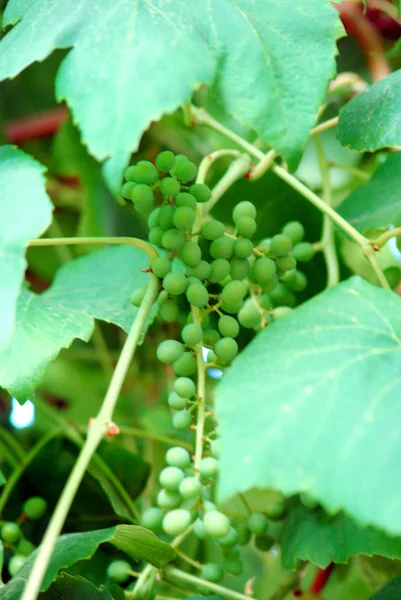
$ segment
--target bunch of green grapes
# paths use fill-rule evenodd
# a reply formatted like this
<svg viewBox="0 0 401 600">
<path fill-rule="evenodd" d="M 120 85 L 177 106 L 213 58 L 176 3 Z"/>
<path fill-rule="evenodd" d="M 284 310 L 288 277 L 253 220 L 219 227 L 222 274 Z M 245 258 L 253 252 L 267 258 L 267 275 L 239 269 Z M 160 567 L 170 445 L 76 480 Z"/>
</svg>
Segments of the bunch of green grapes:
<svg viewBox="0 0 401 600">
<path fill-rule="evenodd" d="M 5 547 L 11 550 L 13 554 L 8 563 L 8 570 L 11 578 L 17 573 L 24 563 L 29 555 L 35 550 L 35 546 L 28 540 L 24 536 L 22 526 L 26 521 L 35 521 L 40 519 L 45 515 L 47 508 L 47 502 L 43 498 L 35 496 L 29 498 L 24 502 L 20 519 L 16 522 L 4 522 L 0 529 L 0 537 L 3 542 Z"/>
<path fill-rule="evenodd" d="M 166 339 L 157 346 L 157 357 L 162 363 L 172 365 L 176 378 L 168 398 L 173 425 L 177 430 L 196 429 L 199 403 L 204 403 L 207 415 L 212 415 L 212 405 L 207 399 L 198 397 L 195 381 L 203 348 L 208 348 L 207 364 L 224 370 L 234 360 L 239 350 L 238 339 L 242 328 L 258 331 L 290 310 L 296 303 L 295 292 L 305 289 L 307 281 L 298 264 L 311 260 L 314 254 L 313 246 L 304 240 L 304 227 L 298 222 L 287 223 L 279 234 L 255 244 L 257 211 L 251 202 L 241 201 L 234 208 L 230 226 L 203 214 L 203 206 L 211 197 L 211 190 L 202 183 L 193 183 L 197 174 L 196 165 L 183 156 L 166 151 L 158 155 L 154 164 L 144 161 L 127 169 L 122 194 L 131 199 L 140 213 L 148 213 L 149 241 L 160 249 L 160 254 L 151 264 L 152 271 L 161 281 L 164 299 L 159 309 L 159 317 L 166 322 L 179 322 L 184 315 L 179 339 Z M 214 419 L 207 419 L 205 453 L 195 467 L 193 458 L 187 450 L 178 446 L 169 449 L 166 455 L 166 466 L 159 475 L 160 490 L 155 505 L 142 514 L 142 524 L 150 530 L 176 537 L 192 527 L 193 534 L 201 540 L 212 539 L 222 548 L 221 564 L 207 563 L 201 567 L 201 577 L 212 582 L 219 582 L 225 573 L 239 575 L 243 569 L 238 547 L 249 543 L 253 534 L 255 546 L 262 551 L 269 551 L 274 541 L 268 530 L 269 520 L 280 520 L 285 512 L 284 498 L 279 494 L 262 513 L 251 513 L 248 519 L 231 521 L 212 501 L 219 468 L 219 440 L 216 435 Z M 136 291 L 132 300 L 138 307 L 147 288 Z"/>
</svg>

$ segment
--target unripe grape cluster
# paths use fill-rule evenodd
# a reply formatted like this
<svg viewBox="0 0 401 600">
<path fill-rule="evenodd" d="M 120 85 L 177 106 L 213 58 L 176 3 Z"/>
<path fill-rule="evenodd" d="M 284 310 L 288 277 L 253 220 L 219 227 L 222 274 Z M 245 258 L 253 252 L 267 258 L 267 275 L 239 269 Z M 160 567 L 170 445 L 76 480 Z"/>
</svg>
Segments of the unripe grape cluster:
<svg viewBox="0 0 401 600">
<path fill-rule="evenodd" d="M 148 217 L 150 243 L 159 248 L 159 255 L 150 265 L 152 272 L 160 279 L 164 297 L 159 309 L 159 318 L 166 322 L 179 322 L 182 326 L 179 339 L 165 339 L 157 347 L 157 359 L 167 365 L 171 365 L 176 377 L 167 401 L 172 411 L 173 426 L 178 430 L 196 429 L 199 404 L 203 403 L 207 416 L 212 416 L 212 405 L 206 398 L 200 398 L 194 381 L 204 349 L 208 349 L 207 366 L 223 370 L 230 365 L 238 353 L 241 330 L 259 331 L 288 312 L 296 303 L 295 292 L 302 291 L 308 282 L 298 265 L 313 259 L 314 247 L 304 239 L 304 228 L 300 222 L 289 222 L 274 236 L 255 243 L 257 210 L 251 202 L 241 200 L 232 210 L 232 223 L 227 225 L 210 217 L 203 208 L 212 195 L 206 184 L 196 182 L 197 166 L 187 158 L 168 151 L 159 154 L 154 163 L 142 161 L 126 170 L 122 195 L 133 201 L 138 212 Z M 282 518 L 285 511 L 284 498 L 279 495 L 276 502 L 266 507 L 263 513 L 251 513 L 247 521 L 243 519 L 232 521 L 211 502 L 218 474 L 219 440 L 216 436 L 214 419 L 209 419 L 205 430 L 206 442 L 195 468 L 194 457 L 185 449 L 178 446 L 169 449 L 166 455 L 166 465 L 159 475 L 160 490 L 155 505 L 143 511 L 142 524 L 148 529 L 174 537 L 181 535 L 190 527 L 200 540 L 214 539 L 223 552 L 221 564 L 207 563 L 202 566 L 201 577 L 212 582 L 221 581 L 224 572 L 238 576 L 243 569 L 238 547 L 249 543 L 253 535 L 255 548 L 267 552 L 275 541 L 268 533 L 268 521 Z M 145 292 L 145 288 L 135 291 L 132 302 L 139 307 Z"/>
</svg>

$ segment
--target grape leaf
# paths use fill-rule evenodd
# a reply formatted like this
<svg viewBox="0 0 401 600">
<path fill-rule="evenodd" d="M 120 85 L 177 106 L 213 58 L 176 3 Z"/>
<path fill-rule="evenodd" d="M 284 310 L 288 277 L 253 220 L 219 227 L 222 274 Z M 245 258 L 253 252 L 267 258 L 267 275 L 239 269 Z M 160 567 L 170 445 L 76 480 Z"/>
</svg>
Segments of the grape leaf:
<svg viewBox="0 0 401 600">
<path fill-rule="evenodd" d="M 25 253 L 27 243 L 29 239 L 37 237 L 45 231 L 51 222 L 52 204 L 45 190 L 44 167 L 30 156 L 12 146 L 1 146 L 0 151 L 0 269 L 1 276 L 0 299 L 0 350 L 9 342 L 14 328 L 15 320 L 16 303 L 26 268 Z"/>
<path fill-rule="evenodd" d="M 401 68 L 383 79 L 375 83 L 366 91 L 358 95 L 354 98 L 341 109 L 337 132 L 339 141 L 344 145 L 359 151 L 372 151 L 382 148 L 401 145 L 401 108 L 398 100 L 401 93 Z"/>
<path fill-rule="evenodd" d="M 219 495 L 221 501 L 253 487 L 278 489 L 288 495 L 306 491 L 331 514 L 343 510 L 359 523 L 380 527 L 395 535 L 401 534 L 401 484 L 397 474 L 401 467 L 401 433 L 397 416 L 400 409 L 401 387 L 401 298 L 392 291 L 380 289 L 356 276 L 325 291 L 262 331 L 237 358 L 217 388 L 216 395 L 216 411 L 222 443 Z"/>
<path fill-rule="evenodd" d="M 86 579 L 80 576 L 72 576 L 67 573 L 62 573 L 45 593 L 40 594 L 39 600 L 82 600 L 83 598 L 86 600 L 113 600 L 113 597 L 108 589 L 103 586 L 98 588 Z M 21 586 L 21 591 L 23 590 L 23 586 Z M 16 595 L 14 600 L 17 600 Z"/>
<path fill-rule="evenodd" d="M 4 25 L 16 24 L 0 42 L 0 79 L 14 77 L 32 62 L 45 59 L 55 48 L 73 47 L 61 65 L 56 82 L 56 98 L 66 100 L 83 132 L 83 139 L 96 159 L 106 160 L 105 172 L 109 182 L 116 186 L 117 177 L 132 151 L 137 148 L 141 135 L 151 122 L 189 100 L 194 89 L 203 83 L 209 84 L 226 110 L 254 130 L 293 166 L 297 163 L 325 93 L 328 80 L 335 74 L 336 39 L 344 32 L 337 13 L 327 0 L 310 0 L 304 8 L 289 0 L 271 0 L 267 11 L 265 0 L 229 0 L 189 3 L 185 0 L 164 1 L 104 0 L 100 6 L 97 0 L 79 0 L 66 12 L 64 0 L 44 0 L 35 3 L 10 0 L 4 13 Z"/>
<path fill-rule="evenodd" d="M 6 482 L 6 480 L 1 470 L 0 471 L 0 486 L 4 485 Z"/>
<path fill-rule="evenodd" d="M 93 332 L 94 318 L 113 323 L 128 331 L 138 310 L 130 303 L 130 297 L 135 289 L 147 284 L 149 275 L 140 271 L 148 267 L 148 257 L 138 249 L 131 247 L 117 246 L 103 249 L 64 265 L 58 272 L 52 286 L 42 294 L 38 295 L 25 289 L 21 291 L 17 304 L 17 325 L 10 345 L 0 353 L 0 385 L 5 388 L 18 399 L 24 400 L 30 396 L 39 382 L 46 366 L 58 353 L 61 349 L 69 346 L 76 337 L 87 341 Z"/>
<path fill-rule="evenodd" d="M 41 586 L 41 591 L 45 591 L 57 577 L 59 571 L 69 567 L 79 561 L 91 558 L 100 545 L 107 542 L 126 553 L 130 558 L 136 561 L 144 560 L 157 567 L 161 567 L 165 563 L 172 560 L 175 556 L 175 552 L 172 546 L 160 540 L 151 531 L 135 525 L 119 525 L 105 529 L 86 532 L 61 535 L 56 542 L 47 571 Z M 0 589 L 0 600 L 17 600 L 25 582 L 35 561 L 37 554 L 37 549 L 27 559 L 16 575 L 5 587 Z"/>
<path fill-rule="evenodd" d="M 339 213 L 357 229 L 363 233 L 392 225 L 396 226 L 401 224 L 401 198 L 399 192 L 401 184 L 401 153 L 390 153 L 384 164 L 379 167 L 367 183 L 356 188 L 341 204 L 338 209 Z"/>
<path fill-rule="evenodd" d="M 391 581 L 381 589 L 373 596 L 372 595 L 371 600 L 399 600 L 401 593 L 401 575 L 395 579 Z"/>
<path fill-rule="evenodd" d="M 310 511 L 297 501 L 293 501 L 283 527 L 281 542 L 283 566 L 288 569 L 294 568 L 298 558 L 315 564 L 322 568 L 328 566 L 331 562 L 342 563 L 347 563 L 350 556 L 361 554 L 372 556 L 377 555 L 401 559 L 401 539 L 397 537 L 392 537 L 373 527 L 362 528 L 343 513 L 330 517 L 320 508 Z"/>
</svg>

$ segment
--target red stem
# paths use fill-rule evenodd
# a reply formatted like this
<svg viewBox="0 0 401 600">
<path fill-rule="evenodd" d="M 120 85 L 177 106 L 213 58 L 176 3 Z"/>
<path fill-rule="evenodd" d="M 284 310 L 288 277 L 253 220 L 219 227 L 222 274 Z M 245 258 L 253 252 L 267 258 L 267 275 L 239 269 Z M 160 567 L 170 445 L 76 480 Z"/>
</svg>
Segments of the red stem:
<svg viewBox="0 0 401 600">
<path fill-rule="evenodd" d="M 330 563 L 326 568 L 322 569 L 318 569 L 313 582 L 310 588 L 310 593 L 318 594 L 322 591 L 326 584 L 332 572 L 334 567 L 334 563 Z"/>
<path fill-rule="evenodd" d="M 50 136 L 54 134 L 68 117 L 68 110 L 64 105 L 45 112 L 7 122 L 4 128 L 6 136 L 11 143 L 20 144 L 38 138 Z"/>
<path fill-rule="evenodd" d="M 387 60 L 384 54 L 384 50 L 381 36 L 379 31 L 367 18 L 363 12 L 362 5 L 354 2 L 349 2 L 345 1 L 340 4 L 334 4 L 335 8 L 337 9 L 348 34 L 355 38 L 364 53 L 369 71 L 374 82 L 375 82 L 389 75 L 391 71 Z"/>
</svg>

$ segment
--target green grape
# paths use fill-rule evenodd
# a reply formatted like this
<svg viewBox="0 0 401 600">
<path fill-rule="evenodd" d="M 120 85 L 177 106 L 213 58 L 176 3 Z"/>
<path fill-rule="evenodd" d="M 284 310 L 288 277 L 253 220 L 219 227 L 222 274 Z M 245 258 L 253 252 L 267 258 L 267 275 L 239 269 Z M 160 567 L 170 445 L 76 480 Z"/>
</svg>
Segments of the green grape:
<svg viewBox="0 0 401 600">
<path fill-rule="evenodd" d="M 200 577 L 210 582 L 216 583 L 220 582 L 223 578 L 224 573 L 222 568 L 218 564 L 214 563 L 205 563 L 201 568 Z"/>
<path fill-rule="evenodd" d="M 161 206 L 159 211 L 158 218 L 158 223 L 164 230 L 168 230 L 174 228 L 173 219 L 176 210 L 173 206 L 169 204 L 164 204 L 166 205 Z"/>
<path fill-rule="evenodd" d="M 208 279 L 211 271 L 211 267 L 209 263 L 204 260 L 200 260 L 198 264 L 194 267 L 187 267 L 187 274 L 194 277 L 198 278 L 200 281 Z"/>
<path fill-rule="evenodd" d="M 189 192 L 196 198 L 197 202 L 201 203 L 205 203 L 209 200 L 211 196 L 211 192 L 209 188 L 205 184 L 199 183 L 195 183 L 190 187 Z"/>
<path fill-rule="evenodd" d="M 265 283 L 272 279 L 272 278 L 276 273 L 276 265 L 274 261 L 267 257 L 261 257 L 256 259 L 252 266 L 252 275 L 255 280 L 259 283 Z"/>
<path fill-rule="evenodd" d="M 198 170 L 196 164 L 188 160 L 187 162 L 179 164 L 175 169 L 175 175 L 180 181 L 184 182 L 188 182 L 193 180 L 196 176 Z"/>
<path fill-rule="evenodd" d="M 162 151 L 157 155 L 155 163 L 157 167 L 160 172 L 166 172 L 173 168 L 177 159 L 175 157 L 172 151 Z"/>
<path fill-rule="evenodd" d="M 182 503 L 182 498 L 180 494 L 176 492 L 170 492 L 164 489 L 161 489 L 157 496 L 157 503 L 160 508 L 164 510 L 169 510 L 177 508 Z"/>
<path fill-rule="evenodd" d="M 127 167 L 124 172 L 124 177 L 128 182 L 135 181 L 135 165 L 131 165 Z"/>
<path fill-rule="evenodd" d="M 277 268 L 283 271 L 288 271 L 295 268 L 297 263 L 296 264 L 296 260 L 290 253 L 289 255 L 282 257 L 277 258 L 276 261 Z"/>
<path fill-rule="evenodd" d="M 267 238 L 258 243 L 258 249 L 265 254 L 268 254 L 270 251 L 271 242 L 271 238 Z"/>
<path fill-rule="evenodd" d="M 176 296 L 181 294 L 185 292 L 188 283 L 187 279 L 183 273 L 179 272 L 169 272 L 163 279 L 162 285 L 165 290 L 171 295 Z"/>
<path fill-rule="evenodd" d="M 261 287 L 264 292 L 269 293 L 273 292 L 276 288 L 279 283 L 279 280 L 277 275 L 273 275 L 273 277 L 268 281 L 261 284 Z"/>
<path fill-rule="evenodd" d="M 240 559 L 240 553 L 238 549 L 236 548 L 228 548 L 224 550 L 224 552 L 225 558 L 229 560 L 236 560 Z"/>
<path fill-rule="evenodd" d="M 191 458 L 189 452 L 184 448 L 177 446 L 169 448 L 166 454 L 166 460 L 167 464 L 173 467 L 177 467 L 183 469 L 189 466 L 191 462 Z"/>
<path fill-rule="evenodd" d="M 304 273 L 296 269 L 293 270 L 293 271 L 286 273 L 282 280 L 288 287 L 294 291 L 303 291 L 306 287 L 308 282 L 306 277 Z"/>
<path fill-rule="evenodd" d="M 305 231 L 303 225 L 299 222 L 293 221 L 288 223 L 284 226 L 282 230 L 282 234 L 290 238 L 293 245 L 295 245 L 301 242 L 304 236 Z"/>
<path fill-rule="evenodd" d="M 240 310 L 238 313 L 238 320 L 241 325 L 246 328 L 251 329 L 255 328 L 260 326 L 262 319 L 262 315 L 255 304 L 252 299 L 250 302 L 246 302 L 244 306 Z"/>
<path fill-rule="evenodd" d="M 188 499 L 197 498 L 201 495 L 202 489 L 202 485 L 200 481 L 194 476 L 184 478 L 180 484 L 179 489 L 180 493 L 184 499 Z"/>
<path fill-rule="evenodd" d="M 157 257 L 151 264 L 151 268 L 155 276 L 160 278 L 164 278 L 171 270 L 171 262 L 168 258 L 164 257 Z"/>
<path fill-rule="evenodd" d="M 201 229 L 201 235 L 206 239 L 211 241 L 219 237 L 223 236 L 224 232 L 225 232 L 225 228 L 224 224 L 216 220 L 212 220 L 202 224 Z"/>
<path fill-rule="evenodd" d="M 264 511 L 266 515 L 269 519 L 274 521 L 282 519 L 285 513 L 285 499 L 283 495 L 278 492 L 274 497 L 269 498 L 264 506 Z"/>
<path fill-rule="evenodd" d="M 292 244 L 291 240 L 288 236 L 281 234 L 276 234 L 271 240 L 270 248 L 272 253 L 277 257 L 282 257 L 288 255 L 292 250 Z"/>
<path fill-rule="evenodd" d="M 183 345 L 179 342 L 175 340 L 163 340 L 158 346 L 156 352 L 157 357 L 161 362 L 166 364 L 170 364 L 177 360 L 184 355 L 184 350 Z"/>
<path fill-rule="evenodd" d="M 168 466 L 161 471 L 159 477 L 159 481 L 161 486 L 167 490 L 171 492 L 178 491 L 180 483 L 184 478 L 184 472 L 180 468 L 173 466 Z"/>
<path fill-rule="evenodd" d="M 234 559 L 227 557 L 225 557 L 223 563 L 223 567 L 226 572 L 232 575 L 237 576 L 241 575 L 243 571 L 243 564 L 241 560 L 239 559 Z"/>
<path fill-rule="evenodd" d="M 108 566 L 107 571 L 107 576 L 114 581 L 121 584 L 126 583 L 132 574 L 132 570 L 131 565 L 127 562 L 123 560 L 116 560 L 111 562 Z"/>
<path fill-rule="evenodd" d="M 238 534 L 238 542 L 237 542 L 239 546 L 246 546 L 249 542 L 251 537 L 251 533 L 246 523 L 241 523 L 236 526 L 236 527 Z"/>
<path fill-rule="evenodd" d="M 236 337 L 239 333 L 240 329 L 238 322 L 235 318 L 225 315 L 219 318 L 218 324 L 218 328 L 220 332 L 224 337 L 228 337 L 232 338 Z"/>
<path fill-rule="evenodd" d="M 23 515 L 28 519 L 33 520 L 37 520 L 43 517 L 46 511 L 47 507 L 47 501 L 40 497 L 34 496 L 25 501 L 22 508 Z"/>
<path fill-rule="evenodd" d="M 147 223 L 150 230 L 154 227 L 159 226 L 159 216 L 161 209 L 161 207 L 156 207 L 150 214 L 148 218 Z"/>
<path fill-rule="evenodd" d="M 387 268 L 383 271 L 383 273 L 391 289 L 395 289 L 399 284 L 401 279 L 401 271 L 399 266 L 392 266 Z"/>
<path fill-rule="evenodd" d="M 209 295 L 206 287 L 202 284 L 191 284 L 188 288 L 186 295 L 189 303 L 196 307 L 201 308 L 207 305 L 209 300 Z"/>
<path fill-rule="evenodd" d="M 153 227 L 149 232 L 148 238 L 151 243 L 157 246 L 161 246 L 162 244 L 162 239 L 164 234 L 164 230 L 160 227 Z"/>
<path fill-rule="evenodd" d="M 16 523 L 12 522 L 7 522 L 2 525 L 1 530 L 1 537 L 3 541 L 9 544 L 13 544 L 19 540 L 21 536 L 21 532 L 20 527 Z"/>
<path fill-rule="evenodd" d="M 203 336 L 203 332 L 202 327 L 198 324 L 192 323 L 186 325 L 183 329 L 181 333 L 182 338 L 185 344 L 190 345 L 196 345 L 201 341 Z"/>
<path fill-rule="evenodd" d="M 183 398 L 173 391 L 168 395 L 167 402 L 168 405 L 176 410 L 181 410 L 186 407 L 187 403 L 187 398 Z"/>
<path fill-rule="evenodd" d="M 237 302 L 243 300 L 247 292 L 247 285 L 242 281 L 232 281 L 227 283 L 220 294 L 220 298 L 223 303 L 232 303 Z"/>
<path fill-rule="evenodd" d="M 194 211 L 196 211 L 197 207 L 197 203 L 195 198 L 193 195 L 186 192 L 180 192 L 176 195 L 175 199 L 175 203 L 177 207 L 187 207 L 193 210 Z"/>
<path fill-rule="evenodd" d="M 266 293 L 264 294 L 262 294 L 259 298 L 259 303 L 262 308 L 266 310 L 270 310 L 274 307 L 273 306 L 270 296 Z"/>
<path fill-rule="evenodd" d="M 138 307 L 140 306 L 145 295 L 147 290 L 147 286 L 142 286 L 134 291 L 132 295 L 130 300 L 131 302 L 134 306 Z"/>
<path fill-rule="evenodd" d="M 131 199 L 131 194 L 136 184 L 134 182 L 130 181 L 124 183 L 121 189 L 121 194 L 124 198 L 129 199 Z"/>
<path fill-rule="evenodd" d="M 175 209 L 173 218 L 173 222 L 176 228 L 180 230 L 185 230 L 190 229 L 193 225 L 195 221 L 196 215 L 193 209 L 186 206 L 181 206 Z"/>
<path fill-rule="evenodd" d="M 185 377 L 189 377 L 195 374 L 197 369 L 197 365 L 195 356 L 193 356 L 191 352 L 184 352 L 184 354 L 177 360 L 173 364 L 173 368 L 176 375 Z"/>
<path fill-rule="evenodd" d="M 177 154 L 175 158 L 175 164 L 173 168 L 169 171 L 172 176 L 176 176 L 177 168 L 181 167 L 188 163 L 189 161 L 188 157 L 185 155 L 181 154 Z"/>
<path fill-rule="evenodd" d="M 135 209 L 139 214 L 143 216 L 148 217 L 154 208 L 154 206 L 153 201 L 149 200 L 139 203 L 135 203 Z"/>
<path fill-rule="evenodd" d="M 208 353 L 207 358 L 207 362 L 209 363 L 213 363 L 217 361 L 217 355 L 213 352 L 215 351 L 210 350 Z"/>
<path fill-rule="evenodd" d="M 257 535 L 255 538 L 255 545 L 258 550 L 262 552 L 267 552 L 271 549 L 274 544 L 274 540 L 271 536 L 264 534 L 266 535 Z"/>
<path fill-rule="evenodd" d="M 144 184 L 137 184 L 132 190 L 131 199 L 135 204 L 139 204 L 147 202 L 153 202 L 154 198 L 152 189 L 148 185 Z"/>
<path fill-rule="evenodd" d="M 201 281 L 201 280 L 196 277 L 188 277 L 188 287 L 192 285 L 203 285 Z"/>
<path fill-rule="evenodd" d="M 230 266 L 230 275 L 233 280 L 241 280 L 246 278 L 249 272 L 250 268 L 250 264 L 248 259 L 244 258 L 245 259 L 239 258 L 232 258 Z"/>
<path fill-rule="evenodd" d="M 252 242 L 248 239 L 244 238 L 240 238 L 235 241 L 234 248 L 234 254 L 239 258 L 243 259 L 247 258 L 253 254 L 254 247 Z"/>
<path fill-rule="evenodd" d="M 196 387 L 193 381 L 187 377 L 180 377 L 175 380 L 173 388 L 175 393 L 184 398 L 190 398 L 195 395 L 196 391 Z M 185 327 L 191 326 L 190 324 Z"/>
<path fill-rule="evenodd" d="M 300 262 L 309 262 L 314 256 L 314 250 L 313 245 L 308 242 L 302 242 L 295 245 L 292 253 L 295 259 Z"/>
<path fill-rule="evenodd" d="M 243 217 L 249 217 L 255 220 L 257 213 L 255 206 L 251 202 L 247 201 L 242 201 L 235 206 L 233 210 L 232 217 L 235 224 Z"/>
<path fill-rule="evenodd" d="M 164 532 L 172 536 L 176 536 L 184 532 L 189 526 L 191 522 L 191 515 L 189 511 L 184 509 L 175 509 L 165 515 L 163 519 L 163 528 Z"/>
<path fill-rule="evenodd" d="M 203 334 L 203 343 L 207 346 L 213 346 L 217 343 L 220 338 L 219 334 L 216 330 L 212 329 L 206 329 Z"/>
<path fill-rule="evenodd" d="M 196 267 L 199 263 L 201 259 L 201 250 L 198 244 L 192 241 L 185 242 L 180 251 L 180 258 L 184 264 L 190 267 Z"/>
<path fill-rule="evenodd" d="M 217 541 L 223 548 L 232 548 L 237 545 L 239 538 L 238 532 L 232 527 L 230 527 L 230 529 L 229 533 L 225 536 L 221 538 L 218 538 Z"/>
<path fill-rule="evenodd" d="M 288 314 L 292 311 L 292 308 L 284 306 L 282 307 L 278 307 L 274 309 L 273 308 L 272 314 L 273 320 L 277 320 Z"/>
<path fill-rule="evenodd" d="M 23 539 L 19 543 L 16 549 L 16 554 L 24 556 L 29 556 L 36 548 L 33 543 L 27 540 Z"/>
<path fill-rule="evenodd" d="M 216 510 L 212 510 L 206 513 L 204 517 L 204 522 L 205 528 L 208 534 L 212 537 L 217 538 L 221 538 L 225 536 L 229 533 L 230 529 L 230 522 L 226 515 Z"/>
<path fill-rule="evenodd" d="M 239 312 L 239 311 L 242 307 L 244 303 L 243 300 L 238 300 L 238 301 L 230 303 L 225 303 L 224 307 L 224 311 L 230 314 L 235 314 Z"/>
<path fill-rule="evenodd" d="M 210 253 L 213 258 L 218 259 L 228 259 L 232 257 L 234 248 L 234 240 L 228 237 L 224 236 L 220 236 L 212 241 L 210 248 Z"/>
<path fill-rule="evenodd" d="M 210 271 L 208 279 L 211 283 L 218 283 L 226 278 L 230 270 L 230 264 L 227 260 L 222 258 L 219 258 L 211 262 L 210 267 Z"/>
<path fill-rule="evenodd" d="M 280 282 L 270 294 L 271 299 L 273 302 L 274 306 L 287 306 L 292 307 L 296 304 L 296 299 L 293 292 L 284 284 Z"/>
<path fill-rule="evenodd" d="M 14 577 L 23 565 L 25 562 L 27 557 L 23 555 L 15 554 L 14 556 L 10 558 L 8 565 L 8 570 L 11 577 Z"/>
<path fill-rule="evenodd" d="M 221 440 L 219 439 L 215 439 L 210 442 L 210 449 L 212 454 L 215 458 L 219 458 L 220 457 L 221 449 Z"/>
<path fill-rule="evenodd" d="M 229 337 L 225 337 L 218 341 L 215 347 L 215 352 L 218 358 L 225 363 L 230 363 L 234 359 L 238 352 L 238 346 L 237 342 L 233 339 Z"/>
<path fill-rule="evenodd" d="M 256 535 L 261 535 L 265 533 L 268 526 L 268 521 L 267 517 L 263 514 L 258 512 L 254 512 L 249 516 L 247 524 L 249 530 Z"/>
<path fill-rule="evenodd" d="M 134 174 L 135 180 L 138 184 L 152 184 L 157 180 L 158 176 L 158 172 L 155 166 L 149 161 L 139 161 L 135 166 L 135 170 Z"/>
<path fill-rule="evenodd" d="M 179 249 L 184 243 L 184 239 L 183 235 L 179 230 L 175 229 L 170 229 L 165 231 L 162 237 L 162 246 L 167 250 L 172 250 Z"/>
<path fill-rule="evenodd" d="M 181 410 L 174 414 L 173 417 L 172 422 L 174 427 L 179 430 L 183 430 L 189 428 L 189 427 L 192 423 L 192 418 L 191 413 L 185 410 Z"/>
<path fill-rule="evenodd" d="M 144 511 L 141 518 L 141 522 L 142 526 L 153 531 L 158 531 L 161 529 L 163 518 L 163 513 L 161 509 L 156 507 L 150 507 Z"/>
<path fill-rule="evenodd" d="M 179 313 L 178 305 L 174 300 L 168 299 L 161 304 L 158 315 L 161 319 L 166 322 L 172 322 L 177 321 Z"/>
<path fill-rule="evenodd" d="M 211 479 L 217 476 L 218 470 L 218 463 L 215 457 L 204 457 L 201 461 L 199 467 L 199 471 L 202 477 L 206 479 Z"/>
<path fill-rule="evenodd" d="M 198 518 L 195 522 L 194 525 L 193 531 L 197 538 L 203 540 L 208 539 L 209 535 L 206 530 L 206 528 L 202 520 Z"/>
<path fill-rule="evenodd" d="M 252 238 L 255 233 L 257 228 L 256 221 L 250 217 L 241 217 L 236 224 L 237 233 L 247 238 Z"/>
<path fill-rule="evenodd" d="M 311 510 L 312 510 L 316 509 L 319 505 L 319 503 L 312 497 L 308 494 L 304 492 L 301 492 L 299 496 L 301 503 L 307 508 Z"/>
<path fill-rule="evenodd" d="M 180 191 L 180 184 L 178 180 L 173 177 L 166 177 L 160 181 L 160 192 L 165 196 L 171 197 L 175 197 Z"/>
<path fill-rule="evenodd" d="M 208 500 L 204 500 L 203 505 L 203 510 L 205 514 L 209 512 L 216 511 L 217 511 L 217 509 L 216 505 L 212 502 Z"/>
</svg>

